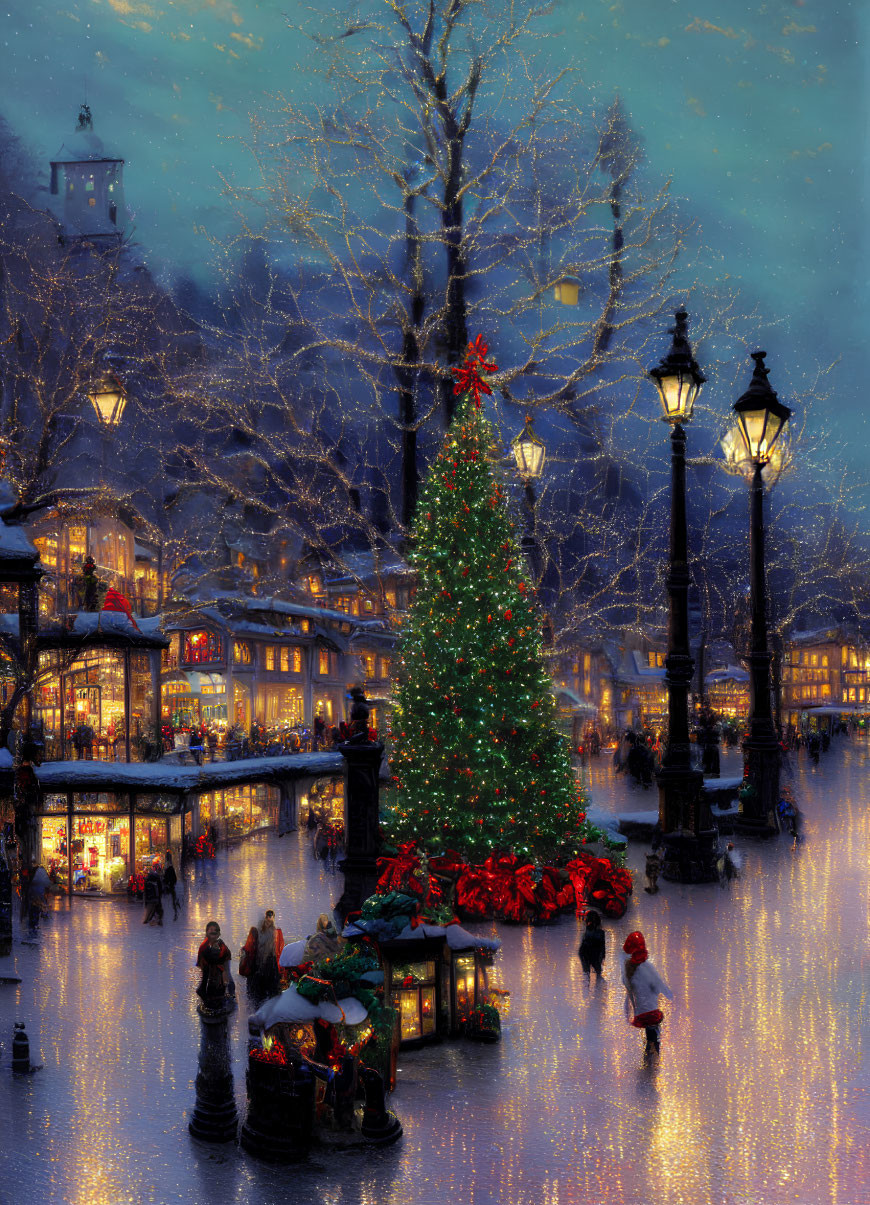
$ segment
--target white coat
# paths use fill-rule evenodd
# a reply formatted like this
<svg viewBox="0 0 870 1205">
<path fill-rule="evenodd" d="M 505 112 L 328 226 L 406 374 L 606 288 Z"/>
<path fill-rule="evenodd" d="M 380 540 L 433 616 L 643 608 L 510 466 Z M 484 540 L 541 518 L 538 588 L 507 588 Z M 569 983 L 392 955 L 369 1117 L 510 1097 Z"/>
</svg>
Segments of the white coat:
<svg viewBox="0 0 870 1205">
<path fill-rule="evenodd" d="M 631 958 L 627 955 L 623 958 L 622 979 L 626 988 L 625 1009 L 626 1017 L 630 1020 L 635 1017 L 658 1009 L 659 995 L 664 995 L 668 1000 L 673 1000 L 673 993 L 657 971 L 649 959 L 638 965 L 630 981 L 627 975 L 627 967 Z"/>
</svg>

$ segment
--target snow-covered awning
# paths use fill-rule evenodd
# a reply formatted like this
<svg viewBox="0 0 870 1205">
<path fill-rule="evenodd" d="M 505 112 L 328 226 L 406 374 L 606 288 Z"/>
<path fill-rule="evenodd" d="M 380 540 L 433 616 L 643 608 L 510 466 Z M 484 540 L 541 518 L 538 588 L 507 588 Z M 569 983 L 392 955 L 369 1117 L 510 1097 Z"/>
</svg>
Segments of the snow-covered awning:
<svg viewBox="0 0 870 1205">
<path fill-rule="evenodd" d="M 587 714 L 597 714 L 597 709 L 595 705 L 587 701 L 582 700 L 572 691 L 566 688 L 559 688 L 556 692 L 557 704 L 561 709 L 565 709 L 581 712 Z"/>
<path fill-rule="evenodd" d="M 856 714 L 867 714 L 870 710 L 870 706 L 864 707 L 856 706 L 852 704 L 843 704 L 841 705 L 812 705 L 800 709 L 803 713 L 819 716 L 834 716 Z"/>
<path fill-rule="evenodd" d="M 186 792 L 218 790 L 231 783 L 251 783 L 310 777 L 341 776 L 344 771 L 344 760 L 339 753 L 319 752 L 211 763 L 201 766 L 187 766 L 158 763 L 119 763 L 82 760 L 44 763 L 35 770 L 41 787 L 56 790 L 103 790 L 120 789 L 146 791 L 163 790 Z"/>
<path fill-rule="evenodd" d="M 286 990 L 268 1000 L 248 1018 L 257 1028 L 268 1029 L 279 1023 L 300 1023 L 311 1022 L 319 1018 L 334 1024 L 360 1025 L 366 1018 L 369 1012 L 356 997 L 345 997 L 335 1003 L 324 1000 L 315 1004 L 299 994 L 295 986 L 291 986 Z"/>
<path fill-rule="evenodd" d="M 718 668 L 705 675 L 705 682 L 709 684 L 714 684 L 729 681 L 742 684 L 748 683 L 749 679 L 749 675 L 747 671 L 740 667 L 730 665 Z"/>
<path fill-rule="evenodd" d="M 500 939 L 488 938 L 473 934 L 458 924 L 445 926 L 431 925 L 423 923 L 415 927 L 408 925 L 399 933 L 388 940 L 392 942 L 420 941 L 428 939 L 446 938 L 448 946 L 454 953 L 472 949 L 480 949 L 494 952 L 501 948 Z M 355 923 L 346 925 L 342 935 L 349 938 L 366 936 L 366 930 Z"/>
</svg>

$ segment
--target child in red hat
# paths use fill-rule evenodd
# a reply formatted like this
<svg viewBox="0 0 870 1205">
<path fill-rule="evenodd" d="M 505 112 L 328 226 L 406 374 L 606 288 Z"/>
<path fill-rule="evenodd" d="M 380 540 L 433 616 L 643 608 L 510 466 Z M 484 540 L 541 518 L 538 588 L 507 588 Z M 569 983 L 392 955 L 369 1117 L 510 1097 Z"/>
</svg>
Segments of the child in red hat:
<svg viewBox="0 0 870 1205">
<path fill-rule="evenodd" d="M 673 993 L 650 961 L 643 934 L 639 930 L 628 935 L 623 946 L 625 957 L 623 962 L 622 977 L 626 990 L 625 1007 L 626 1017 L 634 1027 L 646 1029 L 647 1050 L 660 1048 L 660 1031 L 663 1015 L 658 1006 L 660 994 L 672 1001 Z"/>
</svg>

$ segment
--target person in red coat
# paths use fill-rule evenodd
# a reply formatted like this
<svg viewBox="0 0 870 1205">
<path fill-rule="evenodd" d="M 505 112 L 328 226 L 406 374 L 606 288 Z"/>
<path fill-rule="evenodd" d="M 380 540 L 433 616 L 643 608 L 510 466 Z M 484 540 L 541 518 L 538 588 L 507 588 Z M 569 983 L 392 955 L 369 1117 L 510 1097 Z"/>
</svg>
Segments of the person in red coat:
<svg viewBox="0 0 870 1205">
<path fill-rule="evenodd" d="M 274 910 L 267 910 L 259 926 L 251 928 L 241 954 L 239 973 L 247 976 L 249 996 L 258 1005 L 280 990 L 280 972 L 278 962 L 285 943 L 282 930 L 276 926 Z"/>
</svg>

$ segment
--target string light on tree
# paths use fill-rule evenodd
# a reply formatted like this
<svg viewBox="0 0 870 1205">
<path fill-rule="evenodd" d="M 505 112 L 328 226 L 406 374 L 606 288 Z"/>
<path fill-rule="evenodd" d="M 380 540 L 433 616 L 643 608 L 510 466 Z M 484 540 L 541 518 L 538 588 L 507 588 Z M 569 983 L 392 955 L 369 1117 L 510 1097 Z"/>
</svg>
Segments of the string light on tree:
<svg viewBox="0 0 870 1205">
<path fill-rule="evenodd" d="M 502 490 L 487 454 L 493 433 L 481 410 L 481 398 L 492 393 L 485 375 L 497 370 L 480 335 L 468 348 L 464 363 L 455 370 L 457 396 L 463 399 L 423 489 L 415 527 L 412 560 L 418 574 L 418 587 L 402 646 L 393 731 L 398 797 L 391 825 L 395 837 L 416 840 L 430 849 L 450 845 L 473 858 L 501 849 L 539 858 L 579 848 L 591 831 L 585 824 L 583 798 L 572 773 L 567 743 L 558 729 L 552 683 L 541 658 L 540 618 Z"/>
</svg>

